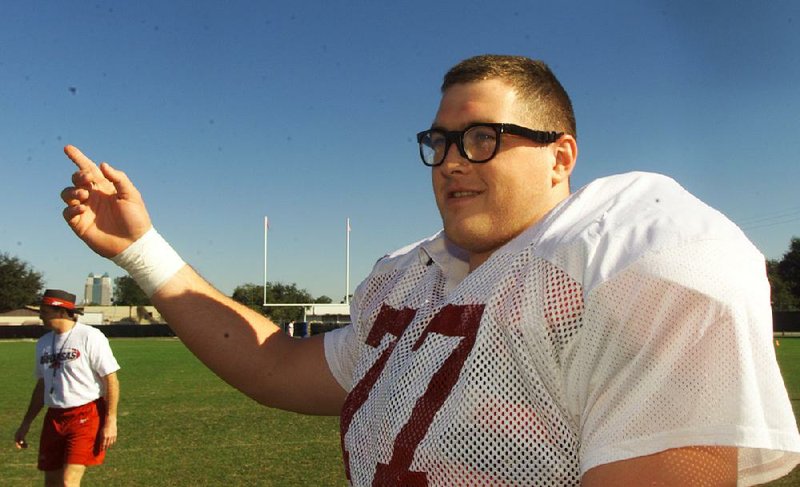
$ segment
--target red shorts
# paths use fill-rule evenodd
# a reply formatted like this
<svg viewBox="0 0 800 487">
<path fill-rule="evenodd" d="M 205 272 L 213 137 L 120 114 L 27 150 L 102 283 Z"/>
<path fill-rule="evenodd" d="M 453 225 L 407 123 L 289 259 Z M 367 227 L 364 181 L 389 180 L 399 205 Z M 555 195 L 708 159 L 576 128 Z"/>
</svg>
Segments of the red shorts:
<svg viewBox="0 0 800 487">
<path fill-rule="evenodd" d="M 84 405 L 66 409 L 49 408 L 45 417 L 41 435 L 38 464 L 38 469 L 45 471 L 59 470 L 68 464 L 97 465 L 103 463 L 106 451 L 101 449 L 100 438 L 105 419 L 105 400 L 101 398 Z"/>
</svg>

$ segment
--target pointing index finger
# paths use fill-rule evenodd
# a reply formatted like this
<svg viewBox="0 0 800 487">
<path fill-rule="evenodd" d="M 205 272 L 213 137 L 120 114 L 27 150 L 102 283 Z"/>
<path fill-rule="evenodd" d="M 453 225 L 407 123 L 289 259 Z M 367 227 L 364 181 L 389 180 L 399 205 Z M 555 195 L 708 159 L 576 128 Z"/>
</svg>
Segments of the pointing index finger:
<svg viewBox="0 0 800 487">
<path fill-rule="evenodd" d="M 67 145 L 64 149 L 65 154 L 69 157 L 78 168 L 83 171 L 99 172 L 98 166 L 90 159 L 86 156 L 76 147 L 72 145 Z"/>
</svg>

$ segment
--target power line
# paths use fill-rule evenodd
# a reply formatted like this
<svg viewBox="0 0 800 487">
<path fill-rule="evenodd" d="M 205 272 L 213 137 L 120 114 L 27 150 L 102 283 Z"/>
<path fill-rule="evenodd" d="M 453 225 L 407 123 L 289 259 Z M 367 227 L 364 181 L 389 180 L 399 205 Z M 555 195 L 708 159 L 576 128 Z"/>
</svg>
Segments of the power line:
<svg viewBox="0 0 800 487">
<path fill-rule="evenodd" d="M 782 219 L 777 221 L 756 223 L 749 225 L 740 225 L 743 230 L 749 230 L 780 225 L 796 222 L 800 222 L 800 216 L 787 219 Z"/>
<path fill-rule="evenodd" d="M 743 230 L 747 230 L 766 227 L 786 224 L 798 221 L 800 221 L 800 207 L 794 207 L 792 208 L 787 208 L 774 213 L 742 219 L 738 219 L 737 222 Z"/>
</svg>

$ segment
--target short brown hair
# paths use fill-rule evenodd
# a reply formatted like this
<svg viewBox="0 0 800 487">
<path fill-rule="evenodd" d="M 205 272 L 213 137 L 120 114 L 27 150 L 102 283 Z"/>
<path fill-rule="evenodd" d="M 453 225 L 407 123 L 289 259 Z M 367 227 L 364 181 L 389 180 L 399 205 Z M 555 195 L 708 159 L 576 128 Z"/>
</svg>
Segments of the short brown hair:
<svg viewBox="0 0 800 487">
<path fill-rule="evenodd" d="M 442 94 L 453 85 L 492 79 L 499 79 L 508 83 L 527 104 L 523 111 L 531 118 L 546 126 L 532 128 L 543 130 L 564 132 L 577 138 L 575 117 L 570 99 L 566 91 L 550 69 L 544 62 L 521 56 L 495 55 L 480 55 L 462 61 L 450 69 L 445 76 L 441 88 Z"/>
</svg>

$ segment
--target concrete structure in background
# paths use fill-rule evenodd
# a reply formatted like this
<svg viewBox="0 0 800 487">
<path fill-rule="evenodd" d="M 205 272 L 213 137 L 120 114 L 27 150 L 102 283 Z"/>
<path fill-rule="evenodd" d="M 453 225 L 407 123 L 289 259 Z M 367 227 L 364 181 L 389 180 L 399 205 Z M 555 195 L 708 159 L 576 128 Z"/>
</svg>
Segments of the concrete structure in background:
<svg viewBox="0 0 800 487">
<path fill-rule="evenodd" d="M 79 318 L 82 323 L 93 325 L 124 324 L 157 324 L 165 322 L 154 306 L 86 306 L 82 308 L 84 314 Z M 41 324 L 37 311 L 26 309 L 18 309 L 0 314 L 0 325 L 30 325 Z"/>
<path fill-rule="evenodd" d="M 11 310 L 0 314 L 0 326 L 7 325 L 39 325 L 42 323 L 39 317 L 38 311 L 25 308 Z"/>
<path fill-rule="evenodd" d="M 317 322 L 327 324 L 344 324 L 350 322 L 350 313 L 349 304 L 339 303 L 341 304 L 331 303 L 265 303 L 261 306 L 265 308 L 284 307 L 299 307 L 303 309 L 303 322 Z"/>
<path fill-rule="evenodd" d="M 112 303 L 112 287 L 111 280 L 107 272 L 100 277 L 91 272 L 86 279 L 83 306 L 95 305 L 100 306 L 110 306 Z"/>
</svg>

